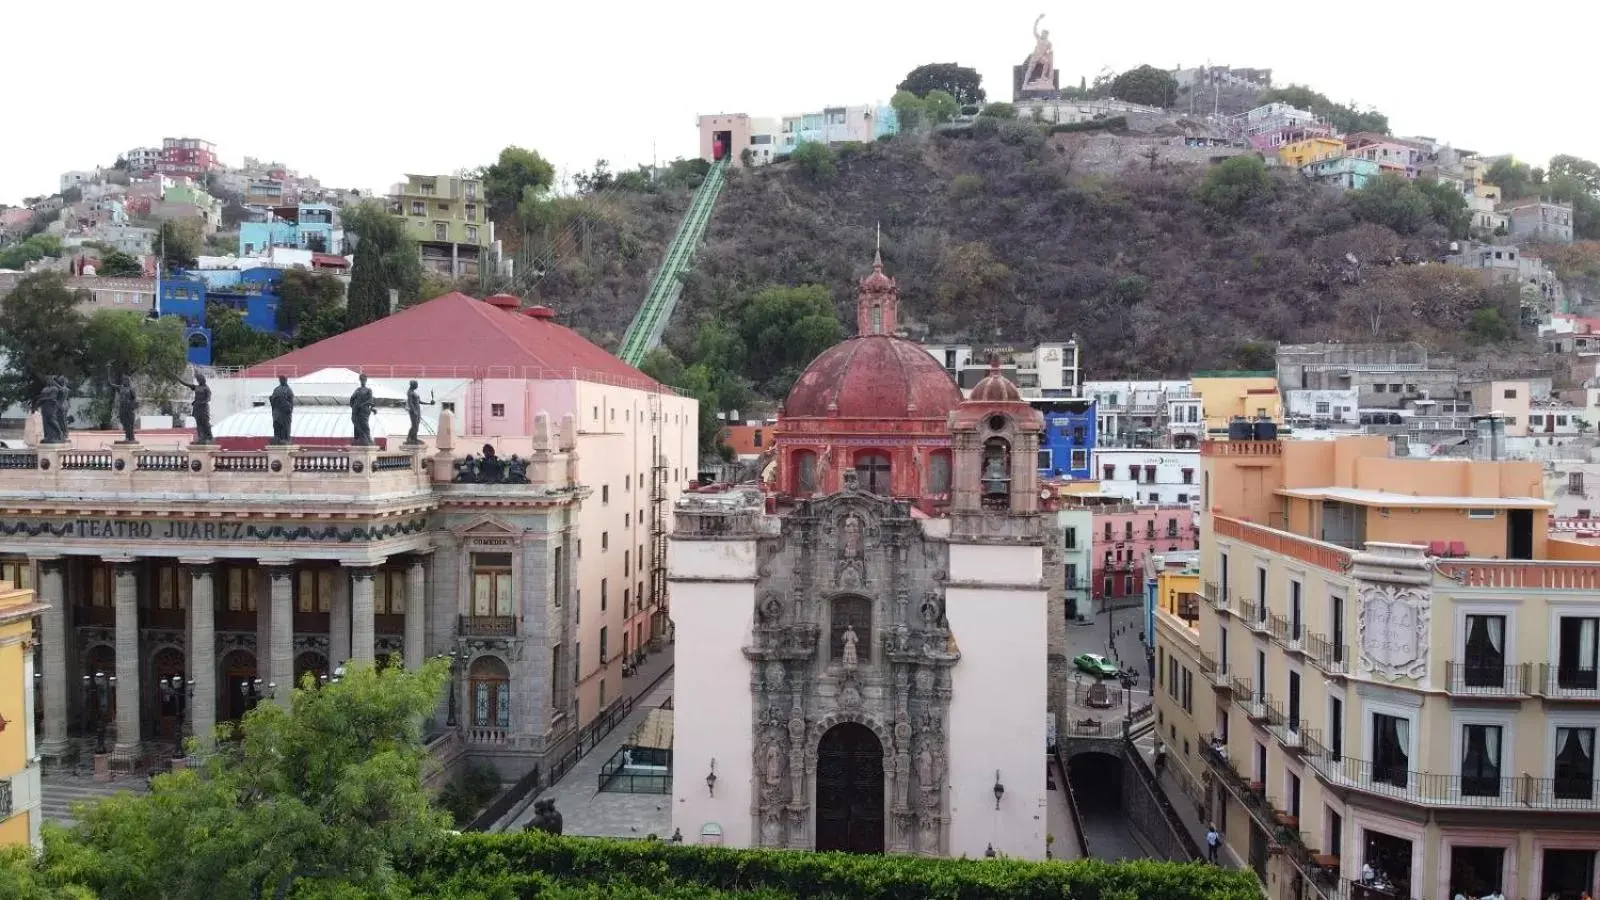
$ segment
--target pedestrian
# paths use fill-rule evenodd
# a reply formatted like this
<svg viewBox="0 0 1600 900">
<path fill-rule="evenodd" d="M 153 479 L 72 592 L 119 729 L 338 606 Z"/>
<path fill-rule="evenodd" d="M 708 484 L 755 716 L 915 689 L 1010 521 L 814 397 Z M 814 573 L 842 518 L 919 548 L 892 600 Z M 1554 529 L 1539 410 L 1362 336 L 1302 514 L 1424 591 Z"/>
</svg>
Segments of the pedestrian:
<svg viewBox="0 0 1600 900">
<path fill-rule="evenodd" d="M 1213 823 L 1208 828 L 1205 838 L 1207 846 L 1208 857 L 1208 861 L 1214 865 L 1218 864 L 1218 856 L 1220 841 L 1220 836 Z"/>
</svg>

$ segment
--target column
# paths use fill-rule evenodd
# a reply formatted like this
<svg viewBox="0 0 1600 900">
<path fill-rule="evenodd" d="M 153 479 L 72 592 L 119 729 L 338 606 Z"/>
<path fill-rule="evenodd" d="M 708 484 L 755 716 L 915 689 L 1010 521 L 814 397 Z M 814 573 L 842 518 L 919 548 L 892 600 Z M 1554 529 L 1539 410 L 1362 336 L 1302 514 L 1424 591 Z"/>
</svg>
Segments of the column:
<svg viewBox="0 0 1600 900">
<path fill-rule="evenodd" d="M 141 720 L 142 698 L 140 672 L 141 668 L 138 615 L 137 566 L 133 559 L 115 560 L 115 587 L 114 591 L 116 695 L 116 738 L 112 754 L 119 757 L 137 757 L 142 744 Z"/>
<path fill-rule="evenodd" d="M 351 660 L 369 665 L 375 662 L 374 580 L 375 568 L 369 565 L 360 565 L 352 569 L 351 610 Z"/>
<path fill-rule="evenodd" d="M 214 618 L 215 606 L 214 580 L 215 566 L 211 559 L 181 560 L 191 578 L 192 586 L 189 602 L 188 676 L 194 683 L 192 696 L 188 700 L 186 715 L 191 731 L 204 751 L 212 745 L 216 723 L 217 697 Z"/>
<path fill-rule="evenodd" d="M 277 685 L 276 698 L 280 704 L 287 705 L 291 700 L 294 683 L 293 634 L 293 568 L 289 563 L 265 566 L 270 580 L 269 603 L 270 607 L 269 630 L 269 654 L 272 680 Z"/>
<path fill-rule="evenodd" d="M 404 661 L 407 669 L 418 670 L 423 666 L 425 654 L 425 636 L 426 632 L 425 605 L 426 577 L 423 559 L 414 556 L 407 570 L 405 593 L 404 626 Z"/>
<path fill-rule="evenodd" d="M 334 591 L 330 605 L 330 647 L 329 651 L 330 671 L 343 665 L 350 659 L 351 643 L 350 637 L 351 619 L 350 607 L 351 591 L 351 581 L 348 575 L 342 573 L 334 579 Z"/>
<path fill-rule="evenodd" d="M 60 557 L 36 558 L 39 575 L 39 601 L 48 605 L 41 616 L 42 666 L 42 702 L 44 713 L 44 730 L 39 750 L 41 756 L 54 760 L 64 757 L 68 751 L 68 712 L 66 604 L 64 594 L 64 563 Z"/>
</svg>

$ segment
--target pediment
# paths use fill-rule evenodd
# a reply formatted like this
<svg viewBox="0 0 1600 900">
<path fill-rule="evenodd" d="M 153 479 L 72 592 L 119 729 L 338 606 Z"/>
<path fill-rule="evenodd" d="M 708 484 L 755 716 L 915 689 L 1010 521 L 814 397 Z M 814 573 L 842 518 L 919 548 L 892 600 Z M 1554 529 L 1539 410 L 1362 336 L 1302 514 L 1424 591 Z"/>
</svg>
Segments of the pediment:
<svg viewBox="0 0 1600 900">
<path fill-rule="evenodd" d="M 509 537 L 518 537 L 521 533 L 521 529 L 498 517 L 491 515 L 484 515 L 469 521 L 458 527 L 451 529 L 452 533 L 461 538 Z"/>
</svg>

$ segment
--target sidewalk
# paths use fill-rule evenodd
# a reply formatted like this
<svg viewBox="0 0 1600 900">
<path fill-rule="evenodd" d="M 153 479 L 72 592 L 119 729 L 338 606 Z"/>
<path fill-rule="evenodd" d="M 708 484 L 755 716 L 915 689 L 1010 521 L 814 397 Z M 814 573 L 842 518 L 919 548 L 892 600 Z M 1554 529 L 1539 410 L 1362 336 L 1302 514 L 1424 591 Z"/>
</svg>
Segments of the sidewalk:
<svg viewBox="0 0 1600 900">
<path fill-rule="evenodd" d="M 1206 846 L 1206 835 L 1209 823 L 1201 818 L 1200 810 L 1177 774 L 1172 757 L 1173 747 L 1167 746 L 1168 763 L 1165 769 L 1158 777 L 1159 783 L 1179 817 L 1204 853 Z M 1157 734 L 1153 730 L 1137 740 L 1136 747 L 1147 763 L 1154 767 L 1154 740 Z M 1242 860 L 1234 859 L 1225 839 L 1219 849 L 1219 863 L 1230 868 L 1243 868 Z"/>
</svg>

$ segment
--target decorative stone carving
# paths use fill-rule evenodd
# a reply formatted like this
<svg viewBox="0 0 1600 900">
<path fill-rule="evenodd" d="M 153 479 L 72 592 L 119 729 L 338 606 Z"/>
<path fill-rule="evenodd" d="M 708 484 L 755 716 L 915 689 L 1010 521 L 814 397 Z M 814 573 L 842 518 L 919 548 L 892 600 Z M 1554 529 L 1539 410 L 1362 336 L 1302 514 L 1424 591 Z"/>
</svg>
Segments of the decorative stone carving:
<svg viewBox="0 0 1600 900">
<path fill-rule="evenodd" d="M 841 661 L 844 668 L 849 671 L 855 670 L 858 666 L 858 638 L 853 626 L 847 626 L 842 637 L 843 646 L 841 656 Z"/>
<path fill-rule="evenodd" d="M 1375 674 L 1390 678 L 1422 679 L 1427 671 L 1429 642 L 1428 638 L 1431 601 L 1427 592 L 1413 587 L 1376 583 L 1363 583 L 1359 592 L 1360 609 L 1358 615 L 1362 666 Z"/>
<path fill-rule="evenodd" d="M 776 592 L 767 592 L 765 599 L 761 607 L 761 617 L 763 622 L 776 624 L 781 617 L 783 606 Z"/>
</svg>

